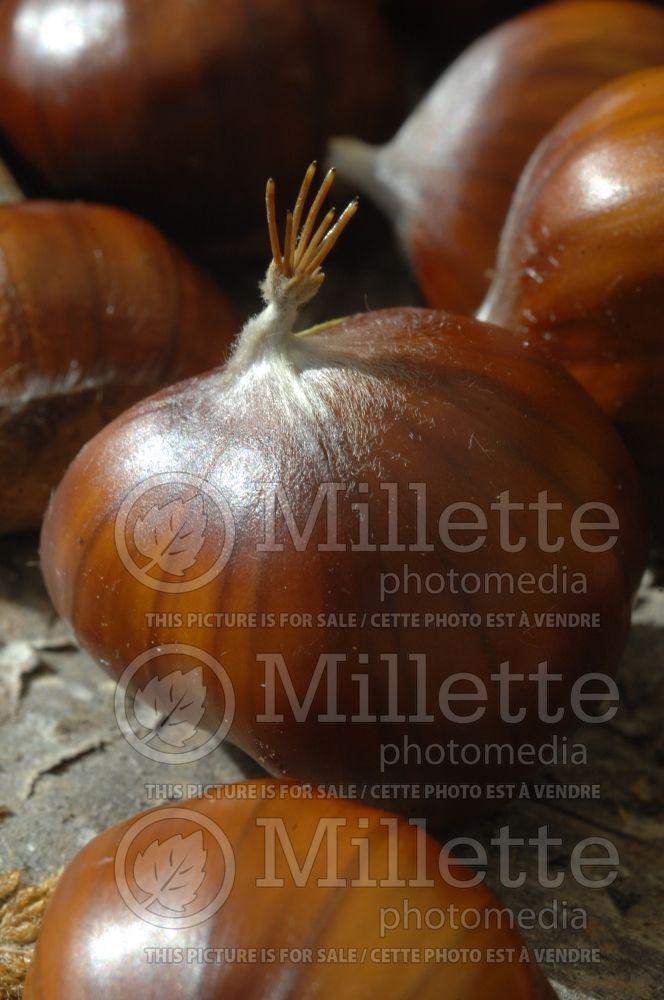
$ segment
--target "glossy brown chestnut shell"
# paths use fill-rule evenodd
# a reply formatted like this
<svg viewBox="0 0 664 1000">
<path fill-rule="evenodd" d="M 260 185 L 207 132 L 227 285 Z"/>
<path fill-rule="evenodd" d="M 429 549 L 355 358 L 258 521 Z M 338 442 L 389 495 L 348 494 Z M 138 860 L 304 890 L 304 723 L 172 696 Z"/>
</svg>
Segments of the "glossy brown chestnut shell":
<svg viewBox="0 0 664 1000">
<path fill-rule="evenodd" d="M 648 487 L 652 517 L 660 534 L 664 525 L 664 334 L 662 324 L 664 312 L 664 202 L 661 195 L 664 172 L 664 69 L 660 67 L 629 75 L 602 88 L 565 117 L 541 145 L 530 162 L 517 191 L 501 243 L 494 282 L 479 315 L 484 319 L 511 327 L 535 344 L 548 357 L 566 367 L 620 429 Z"/>
<path fill-rule="evenodd" d="M 128 213 L 103 206 L 29 201 L 0 207 L 0 534 L 39 526 L 50 495 L 80 447 L 121 411 L 161 386 L 208 368 L 226 354 L 237 323 L 236 312 L 224 295 L 150 224 Z"/>
<path fill-rule="evenodd" d="M 144 813 L 100 834 L 79 853 L 63 874 L 47 911 L 23 1000 L 121 1000 L 158 996 L 164 1000 L 237 998 L 314 997 L 327 1000 L 343 995 L 358 1000 L 386 993 L 395 1000 L 438 1000 L 442 995 L 467 1000 L 552 1000 L 556 996 L 531 958 L 518 931 L 509 928 L 509 914 L 486 886 L 472 883 L 476 875 L 425 834 L 397 817 L 347 801 L 296 795 L 299 787 L 266 780 L 211 790 L 219 795 Z M 402 912 L 406 900 L 413 911 L 411 928 L 403 926 L 381 935 L 381 912 Z M 415 928 L 416 913 L 445 915 L 457 910 L 443 929 Z M 468 950 L 469 959 L 445 963 L 442 956 L 456 948 Z M 215 896 L 228 888 L 228 895 L 215 910 Z M 497 929 L 496 912 L 502 911 L 503 929 Z M 284 843 L 295 859 L 288 864 Z M 421 961 L 408 960 L 416 948 Z M 501 948 L 502 961 L 490 960 Z M 430 884 L 421 886 L 423 872 Z"/>
<path fill-rule="evenodd" d="M 350 130 L 370 139 L 384 138 L 399 112 L 401 83 L 397 57 L 374 4 L 345 0 L 106 0 L 102 2 L 47 0 L 4 0 L 0 7 L 0 128 L 13 147 L 58 193 L 119 204 L 198 233 L 202 227 L 220 232 L 247 227 L 252 206 L 260 206 L 265 177 L 273 170 L 286 187 L 299 180 L 302 165 L 321 153 L 327 135 Z"/>
<path fill-rule="evenodd" d="M 330 157 L 342 174 L 376 199 L 392 219 L 428 304 L 466 314 L 477 308 L 488 288 L 501 231 L 522 170 L 539 142 L 567 111 L 605 82 L 629 72 L 664 62 L 664 11 L 648 4 L 623 0 L 572 0 L 545 5 L 511 20 L 475 43 L 447 70 L 388 145 L 375 150 L 349 140 L 333 141 Z"/>
<path fill-rule="evenodd" d="M 569 692 L 581 674 L 615 670 L 629 627 L 631 599 L 643 569 L 645 544 L 635 472 L 619 437 L 586 393 L 560 367 L 548 365 L 520 335 L 471 320 L 419 309 L 397 309 L 359 315 L 289 339 L 243 369 L 236 356 L 227 367 L 169 388 L 128 411 L 81 451 L 53 498 L 42 534 L 42 564 L 51 599 L 88 651 L 118 678 L 131 665 L 136 688 L 194 662 L 172 643 L 199 651 L 214 724 L 230 718 L 229 738 L 275 775 L 325 782 L 437 784 L 492 781 L 534 772 L 532 765 L 509 762 L 417 762 L 418 750 L 384 771 L 380 755 L 385 744 L 445 745 L 451 739 L 463 744 L 539 745 L 573 726 Z M 548 526 L 559 551 L 542 550 L 535 513 L 520 513 L 511 529 L 522 551 L 507 551 L 493 503 L 507 491 L 515 503 L 532 504 L 545 492 L 556 507 Z M 574 512 L 588 503 L 609 505 L 620 527 L 606 551 L 581 551 L 570 529 Z M 448 719 L 437 707 L 441 685 L 460 672 L 457 695 L 487 687 L 486 711 L 464 706 L 461 720 Z M 481 513 L 459 515 L 462 521 L 487 519 L 484 532 L 454 534 L 457 551 L 436 537 L 439 516 L 471 501 Z M 513 685 L 515 705 L 527 711 L 518 726 L 505 720 L 492 679 L 505 661 L 523 681 Z M 555 725 L 541 720 L 532 676 L 543 661 L 561 681 L 551 684 L 552 706 L 563 711 Z M 558 627 L 534 616 L 553 610 L 560 613 L 597 612 L 600 627 Z M 315 508 L 324 484 L 338 484 L 335 537 L 330 537 L 329 503 Z M 209 655 L 225 670 L 236 699 L 233 710 L 210 669 Z M 416 484 L 426 493 L 428 536 L 425 547 L 416 510 Z M 423 721 L 416 674 L 418 658 L 428 673 L 424 686 L 431 718 Z M 302 712 L 296 712 L 282 678 L 269 679 L 281 656 Z M 558 571 L 557 583 L 521 587 L 518 578 Z M 358 551 L 358 503 L 368 505 L 369 533 Z M 173 540 L 171 515 L 178 520 L 173 561 L 161 559 L 164 534 Z M 256 614 L 251 624 L 219 622 L 218 613 Z M 460 803 L 454 817 L 492 805 L 483 799 Z M 328 658 L 337 656 L 338 686 L 330 701 L 330 674 Z M 587 592 L 575 593 L 562 581 L 563 566 L 569 582 L 580 573 Z M 191 568 L 181 570 L 176 560 L 193 540 Z M 480 619 L 455 626 L 445 616 L 471 612 Z M 362 708 L 358 675 L 366 675 L 369 708 Z M 445 802 L 429 801 L 425 807 L 445 818 Z M 284 505 L 305 541 L 288 531 Z M 470 574 L 468 585 L 453 585 L 450 573 Z M 495 629 L 490 615 L 513 614 Z M 418 808 L 409 796 L 391 808 Z M 265 704 L 268 690 L 275 691 L 275 710 Z M 498 588 L 500 573 L 515 582 Z M 605 546 L 608 532 L 592 536 Z"/>
</svg>

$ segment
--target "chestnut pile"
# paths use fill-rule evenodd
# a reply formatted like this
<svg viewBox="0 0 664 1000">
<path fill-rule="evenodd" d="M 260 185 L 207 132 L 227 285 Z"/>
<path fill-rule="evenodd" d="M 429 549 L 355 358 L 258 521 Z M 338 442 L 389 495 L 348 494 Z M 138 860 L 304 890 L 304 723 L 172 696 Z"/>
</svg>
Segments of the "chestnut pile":
<svg viewBox="0 0 664 1000">
<path fill-rule="evenodd" d="M 96 837 L 67 868 L 48 912 L 25 990 L 25 1000 L 139 996 L 212 1000 L 225 996 L 409 996 L 536 1000 L 555 996 L 514 926 L 489 922 L 498 901 L 472 872 L 417 826 L 466 828 L 496 807 L 490 787 L 537 776 L 542 746 L 615 711 L 615 680 L 651 538 L 663 530 L 664 212 L 664 11 L 632 0 L 570 0 L 525 11 L 491 31 L 458 57 L 387 143 L 412 95 L 413 51 L 399 52 L 398 4 L 355 0 L 161 0 L 5 0 L 0 6 L 0 136 L 18 182 L 4 165 L 0 177 L 0 347 L 2 367 L 0 533 L 41 528 L 41 566 L 50 598 L 82 647 L 117 680 L 116 712 L 134 706 L 123 735 L 177 763 L 201 730 L 244 751 L 272 777 L 136 817 Z M 393 266 L 410 271 L 423 300 L 344 317 L 343 304 L 323 323 L 301 330 L 298 321 L 320 290 L 334 247 L 359 209 L 357 199 L 338 215 L 327 203 L 336 173 L 384 208 L 406 253 Z M 382 950 L 385 913 L 473 908 L 479 924 L 400 925 L 391 947 L 429 955 L 423 964 L 366 959 Z M 242 321 L 236 270 L 253 266 L 257 213 L 265 197 L 271 260 L 261 287 L 264 309 Z M 353 953 L 342 965 L 293 957 L 293 950 Z M 268 828 L 280 843 L 278 871 L 267 862 Z M 480 790 L 451 804 L 441 791 L 453 785 Z M 417 8 L 445 21 L 447 4 L 421 0 Z M 479 957 L 457 962 L 440 957 L 466 948 Z M 334 288 L 359 278 L 339 267 Z"/>
</svg>

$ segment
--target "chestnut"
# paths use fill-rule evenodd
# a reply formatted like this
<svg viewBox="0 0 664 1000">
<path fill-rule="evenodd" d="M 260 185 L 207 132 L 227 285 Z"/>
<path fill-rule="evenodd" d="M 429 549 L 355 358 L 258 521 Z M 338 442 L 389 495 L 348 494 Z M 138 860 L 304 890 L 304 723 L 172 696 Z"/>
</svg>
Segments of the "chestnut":
<svg viewBox="0 0 664 1000">
<path fill-rule="evenodd" d="M 53 603 L 95 659 L 138 691 L 156 690 L 193 663 L 211 705 L 212 723 L 273 774 L 318 782 L 434 784 L 494 781 L 533 772 L 538 747 L 577 723 L 572 703 L 588 674 L 612 674 L 629 628 L 631 600 L 643 570 L 645 541 L 636 472 L 615 430 L 580 386 L 562 368 L 549 364 L 521 335 L 467 318 L 413 308 L 368 312 L 295 334 L 297 310 L 314 296 L 323 280 L 322 263 L 356 207 L 354 202 L 333 226 L 331 212 L 318 224 L 317 215 L 334 177 L 329 173 L 304 220 L 304 206 L 314 175 L 310 168 L 281 240 L 276 223 L 273 182 L 266 191 L 273 258 L 263 288 L 266 308 L 244 326 L 226 366 L 173 386 L 130 409 L 83 448 L 55 493 L 45 519 L 41 543 L 43 574 Z M 462 802 L 454 817 L 493 806 L 483 795 Z M 451 741 L 473 750 L 457 761 L 443 750 Z M 446 802 L 432 797 L 425 807 L 445 818 Z M 391 808 L 416 809 L 419 803 L 406 794 Z M 536 748 L 528 761 L 517 753 L 523 743 Z"/>
<path fill-rule="evenodd" d="M 77 855 L 62 875 L 46 914 L 25 988 L 24 1000 L 115 1000 L 153 996 L 171 1000 L 219 1000 L 223 997 L 373 997 L 383 994 L 401 1000 L 417 995 L 423 1000 L 452 996 L 457 1000 L 553 1000 L 556 996 L 531 956 L 509 912 L 470 869 L 415 826 L 391 814 L 284 782 L 257 781 L 207 790 L 206 797 L 142 813 L 100 834 Z"/>
<path fill-rule="evenodd" d="M 385 138 L 400 102 L 401 78 L 397 56 L 374 3 L 351 0 L 186 0 L 102 0 L 4 0 L 0 6 L 0 129 L 16 151 L 59 194 L 119 204 L 196 235 L 204 228 L 220 233 L 247 227 L 253 206 L 258 206 L 268 169 L 274 169 L 297 190 L 302 165 L 321 152 L 326 137 L 341 130 L 357 132 L 370 140 Z"/>
<path fill-rule="evenodd" d="M 488 287 L 501 231 L 518 178 L 538 143 L 567 111 L 605 82 L 629 72 L 664 62 L 664 11 L 648 4 L 623 0 L 574 0 L 542 6 L 512 19 L 475 43 L 446 71 L 388 145 L 376 149 L 354 139 L 333 140 L 329 155 L 343 176 L 375 199 L 392 219 L 428 304 L 466 314 L 478 307 Z"/>
<path fill-rule="evenodd" d="M 82 445 L 129 405 L 173 380 L 205 370 L 224 356 L 237 323 L 236 312 L 224 295 L 149 223 L 121 210 L 98 205 L 29 200 L 0 206 L 0 295 L 2 302 L 0 329 L 0 534 L 39 527 L 51 492 Z M 4 187 L 5 197 L 19 197 L 9 177 Z"/>
<path fill-rule="evenodd" d="M 664 338 L 661 327 L 664 304 L 664 256 L 660 245 L 664 219 L 660 182 L 664 168 L 664 68 L 660 67 L 632 74 L 606 85 L 579 105 L 552 130 L 532 158 L 515 195 L 500 246 L 495 277 L 479 317 L 514 329 L 550 358 L 566 367 L 620 429 L 647 485 L 652 517 L 659 534 L 664 526 L 664 456 L 661 443 L 664 430 Z"/>
</svg>

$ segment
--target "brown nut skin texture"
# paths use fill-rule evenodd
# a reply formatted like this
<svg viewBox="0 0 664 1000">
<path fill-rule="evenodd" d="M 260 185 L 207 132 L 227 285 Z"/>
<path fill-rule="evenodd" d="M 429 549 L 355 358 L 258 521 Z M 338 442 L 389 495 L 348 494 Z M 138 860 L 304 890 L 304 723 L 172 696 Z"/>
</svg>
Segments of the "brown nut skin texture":
<svg viewBox="0 0 664 1000">
<path fill-rule="evenodd" d="M 115 879 L 115 863 L 124 833 L 149 812 L 104 831 L 82 850 L 64 872 L 47 911 L 25 989 L 24 1000 L 87 1000 L 94 995 L 109 1000 L 162 997 L 166 1000 L 219 1000 L 229 998 L 315 997 L 327 1000 L 343 995 L 353 1000 L 384 994 L 399 1000 L 417 996 L 425 1000 L 449 996 L 465 1000 L 554 1000 L 555 995 L 534 961 L 518 961 L 525 944 L 517 930 L 481 928 L 474 930 L 400 928 L 381 939 L 379 931 L 380 908 L 403 907 L 404 898 L 424 911 L 456 905 L 460 911 L 501 907 L 500 902 L 486 886 L 453 886 L 439 873 L 438 860 L 445 849 L 428 836 L 420 854 L 432 887 L 412 887 L 418 873 L 417 834 L 413 825 L 377 810 L 345 800 L 280 798 L 287 782 L 259 781 L 245 784 L 242 790 L 256 797 L 238 800 L 238 786 L 215 800 L 192 800 L 172 808 L 171 817 L 141 831 L 133 841 L 121 870 L 130 872 L 136 856 L 158 837 L 160 843 L 174 836 L 188 837 L 195 830 L 197 815 L 211 820 L 227 837 L 235 856 L 235 878 L 229 897 L 217 913 L 191 929 L 165 930 L 151 925 L 132 912 L 120 896 Z M 444 964 L 353 962 L 349 963 L 229 962 L 147 964 L 145 948 L 274 948 L 347 949 L 386 948 L 476 948 L 486 954 L 492 948 L 515 948 L 515 961 Z M 321 823 L 343 821 L 327 835 L 337 846 L 337 863 L 329 866 L 323 846 L 304 885 L 297 886 L 278 846 L 274 873 L 285 881 L 283 887 L 257 886 L 255 882 L 266 874 L 266 827 L 281 819 L 299 865 L 303 864 Z M 203 830 L 203 849 L 209 852 L 198 907 L 222 884 L 227 868 L 211 832 Z M 399 844 L 398 872 L 411 888 L 388 886 L 388 821 L 397 825 L 392 841 Z M 379 886 L 350 886 L 350 880 L 364 878 L 354 837 L 368 843 L 369 874 Z M 463 882 L 475 874 L 447 854 L 453 879 Z M 316 884 L 331 876 L 346 884 L 334 887 Z M 132 891 L 142 901 L 146 896 L 133 884 Z"/>
<path fill-rule="evenodd" d="M 449 68 L 391 142 L 379 151 L 374 171 L 428 304 L 460 313 L 470 313 L 479 306 L 487 290 L 501 232 L 519 177 L 534 149 L 561 117 L 601 85 L 628 72 L 664 62 L 664 11 L 646 4 L 611 0 L 574 1 L 543 6 L 511 20 L 475 43 Z"/>
<path fill-rule="evenodd" d="M 529 164 L 515 197 L 501 244 L 495 280 L 479 315 L 484 319 L 509 326 L 535 342 L 545 354 L 568 369 L 620 429 L 647 485 L 652 516 L 659 535 L 664 527 L 664 460 L 661 441 L 664 433 L 664 336 L 661 329 L 664 304 L 664 210 L 661 181 L 664 170 L 664 69 L 658 68 L 630 75 L 599 90 L 565 118 L 540 147 Z"/>
<path fill-rule="evenodd" d="M 350 130 L 374 140 L 384 139 L 397 120 L 401 82 L 398 60 L 374 4 L 343 0 L 118 0 L 99 3 L 77 0 L 63 8 L 59 0 L 6 0 L 0 6 L 0 127 L 14 149 L 59 193 L 123 205 L 191 233 L 247 226 L 247 206 L 261 206 L 265 179 L 272 172 L 288 193 L 287 181 L 299 182 L 302 165 L 320 154 L 327 135 Z"/>
<path fill-rule="evenodd" d="M 631 599 L 643 569 L 645 545 L 636 473 L 616 432 L 583 390 L 561 369 L 546 363 L 515 334 L 471 320 L 419 309 L 394 309 L 356 316 L 308 335 L 310 360 L 295 377 L 298 389 L 325 401 L 310 427 L 304 409 L 292 420 L 271 367 L 258 365 L 243 379 L 220 370 L 168 389 L 128 411 L 81 451 L 52 499 L 42 532 L 42 565 L 50 597 L 86 649 L 116 677 L 144 651 L 168 643 L 185 643 L 215 656 L 231 678 L 237 704 L 229 738 L 273 774 L 319 783 L 512 781 L 534 768 L 401 763 L 380 773 L 379 745 L 409 739 L 417 745 L 460 743 L 540 744 L 571 728 L 569 689 L 581 673 L 615 670 L 628 632 Z M 185 470 L 213 484 L 227 500 L 235 523 L 234 553 L 214 581 L 188 593 L 158 593 L 129 573 L 117 552 L 115 520 L 127 496 L 151 476 L 175 473 L 173 485 L 159 495 L 159 506 L 184 496 L 177 474 Z M 397 656 L 399 712 L 407 717 L 418 715 L 412 654 L 426 655 L 428 705 L 434 722 L 318 721 L 330 708 L 323 679 L 305 719 L 298 722 L 277 677 L 276 709 L 284 721 L 258 721 L 266 706 L 264 654 L 282 654 L 299 702 L 303 705 L 320 656 L 337 652 L 347 658 L 339 670 L 339 713 L 349 718 L 360 713 L 358 687 L 349 674 L 369 674 L 371 713 L 389 715 L 385 654 Z M 352 500 L 368 502 L 376 552 L 351 552 L 357 537 L 357 515 L 340 502 L 338 537 L 344 552 L 322 550 L 328 540 L 325 513 L 317 518 L 308 544 L 299 552 L 279 517 L 276 537 L 284 551 L 256 551 L 265 534 L 263 484 L 281 484 L 301 531 L 322 482 L 367 483 L 367 494 L 351 489 Z M 540 574 L 556 564 L 588 576 L 587 595 L 506 592 L 406 593 L 404 586 L 381 602 L 379 574 L 417 572 Z M 431 552 L 408 551 L 417 541 L 412 483 L 426 483 L 430 542 L 435 540 L 439 515 L 452 503 L 474 501 L 487 515 L 486 545 L 458 554 L 438 543 Z M 506 489 L 516 502 L 535 503 L 541 490 L 562 507 L 550 522 L 550 538 L 563 540 L 557 554 L 539 551 L 535 521 L 519 518 L 511 529 L 528 540 L 520 553 L 502 552 L 491 504 Z M 558 725 L 538 722 L 534 683 L 513 684 L 513 705 L 527 712 L 519 726 L 502 721 L 490 675 L 508 660 L 514 673 L 532 674 L 544 660 L 565 682 L 551 685 L 551 705 L 565 710 Z M 285 627 L 203 628 L 186 622 L 189 612 L 268 612 L 358 615 L 356 624 L 329 622 L 303 630 L 289 619 Z M 570 512 L 588 501 L 610 504 L 620 520 L 617 544 L 605 553 L 584 553 L 570 537 Z M 447 721 L 438 709 L 438 692 L 446 677 L 468 671 L 487 685 L 488 707 L 475 723 Z M 481 613 L 483 627 L 437 628 L 371 628 L 369 615 L 381 613 Z M 519 628 L 518 614 L 552 610 L 599 612 L 602 628 Z M 225 539 L 223 517 L 210 511 L 206 541 L 190 580 L 212 564 Z M 388 551 L 386 483 L 398 483 L 400 551 Z M 140 667 L 133 683 L 143 688 L 152 675 L 168 676 L 178 659 L 166 655 Z M 487 613 L 517 613 L 511 628 L 484 628 Z M 457 802 L 454 819 L 492 807 L 490 802 Z M 164 628 L 147 614 L 184 615 L 182 628 Z M 339 437 L 353 458 L 346 467 L 334 459 Z M 142 518 L 155 499 L 146 486 L 145 503 L 131 509 Z M 444 803 L 428 801 L 425 808 L 444 821 Z M 421 803 L 390 800 L 390 809 L 414 809 Z M 220 688 L 205 666 L 209 697 Z M 219 693 L 215 719 L 224 718 L 225 698 Z M 130 539 L 135 521 L 127 520 L 120 533 Z M 154 579 L 178 582 L 157 570 Z"/>
<path fill-rule="evenodd" d="M 37 201 L 0 207 L 0 531 L 5 533 L 38 527 L 52 491 L 81 446 L 123 410 L 161 386 L 209 368 L 223 357 L 238 326 L 235 311 L 223 294 L 150 224 L 125 212 L 101 206 Z"/>
</svg>

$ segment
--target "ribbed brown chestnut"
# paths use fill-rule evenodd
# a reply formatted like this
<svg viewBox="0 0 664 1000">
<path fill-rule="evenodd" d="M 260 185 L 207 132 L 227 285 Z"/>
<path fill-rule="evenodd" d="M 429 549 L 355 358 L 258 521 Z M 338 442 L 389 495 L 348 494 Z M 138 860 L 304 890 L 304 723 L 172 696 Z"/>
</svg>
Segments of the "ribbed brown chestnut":
<svg viewBox="0 0 664 1000">
<path fill-rule="evenodd" d="M 219 1000 L 232 997 L 336 999 L 341 995 L 358 1000 L 385 994 L 396 1000 L 438 1000 L 441 996 L 467 1000 L 554 1000 L 555 994 L 532 959 L 518 930 L 510 929 L 511 914 L 472 871 L 416 827 L 392 815 L 348 801 L 318 797 L 319 789 L 305 789 L 283 782 L 262 781 L 212 789 L 211 797 L 141 814 L 100 834 L 66 868 L 48 908 L 24 992 L 24 1000 L 122 1000 L 155 996 L 168 1000 Z"/>
<path fill-rule="evenodd" d="M 245 227 L 271 169 L 297 186 L 303 164 L 321 152 L 326 136 L 348 130 L 378 141 L 394 123 L 399 101 L 400 79 L 396 57 L 374 4 L 350 0 L 136 0 L 6 0 L 0 6 L 0 127 L 17 152 L 59 192 L 122 205 L 198 233 L 202 226 L 224 232 L 230 224 Z"/>
<path fill-rule="evenodd" d="M 664 273 L 662 177 L 664 173 L 664 68 L 634 73 L 599 90 L 561 121 L 533 156 L 516 194 L 501 244 L 495 279 L 479 315 L 486 320 L 507 325 L 534 342 L 549 357 L 566 366 L 620 429 L 649 487 L 652 512 L 661 529 L 664 500 L 664 404 L 664 334 L 661 327 L 664 308 Z"/>
<path fill-rule="evenodd" d="M 79 448 L 122 410 L 159 387 L 205 369 L 225 355 L 236 325 L 236 312 L 222 293 L 152 226 L 136 216 L 108 207 L 77 203 L 28 201 L 0 206 L 0 533 L 39 527 L 50 494 Z"/>
<path fill-rule="evenodd" d="M 428 304 L 468 314 L 479 305 L 487 289 L 501 231 L 518 178 L 537 144 L 567 111 L 601 85 L 628 72 L 664 62 L 664 12 L 650 5 L 622 0 L 573 1 L 546 5 L 515 18 L 478 41 L 448 69 L 389 144 L 377 149 L 346 139 L 333 141 L 330 156 L 342 174 L 365 190 L 382 205 L 394 222 Z"/>
<path fill-rule="evenodd" d="M 586 393 L 561 368 L 547 364 L 523 336 L 469 319 L 413 308 L 365 313 L 298 334 L 292 332 L 298 307 L 313 296 L 323 279 L 320 265 L 340 229 L 324 237 L 329 217 L 313 236 L 312 215 L 301 229 L 301 198 L 280 247 L 271 210 L 273 258 L 264 287 L 266 309 L 246 325 L 227 366 L 172 387 L 131 409 L 85 447 L 70 468 L 51 503 L 42 534 L 42 561 L 49 594 L 86 649 L 117 676 L 131 665 L 136 689 L 194 663 L 178 643 L 199 659 L 215 725 L 227 719 L 230 739 L 275 774 L 319 782 L 356 782 L 375 797 L 375 783 L 480 782 L 532 773 L 534 760 L 512 760 L 510 753 L 523 743 L 538 745 L 575 724 L 570 698 L 574 683 L 586 672 L 613 672 L 626 638 L 632 595 L 642 572 L 644 543 L 635 473 L 619 437 Z M 481 749 L 464 762 L 424 754 L 429 744 L 443 747 L 451 740 Z M 552 718 L 542 718 L 536 676 L 540 666 L 558 680 L 546 681 Z M 210 656 L 224 669 L 235 695 L 234 707 L 216 682 Z M 498 683 L 501 670 L 514 673 L 507 709 Z M 484 759 L 484 747 L 496 743 L 508 747 L 501 761 Z M 577 535 L 578 519 L 605 527 Z M 482 796 L 454 812 L 487 808 Z M 444 816 L 446 803 L 430 799 L 425 807 Z M 386 744 L 397 747 L 399 760 L 384 761 Z M 419 808 L 406 793 L 400 807 Z"/>
</svg>

